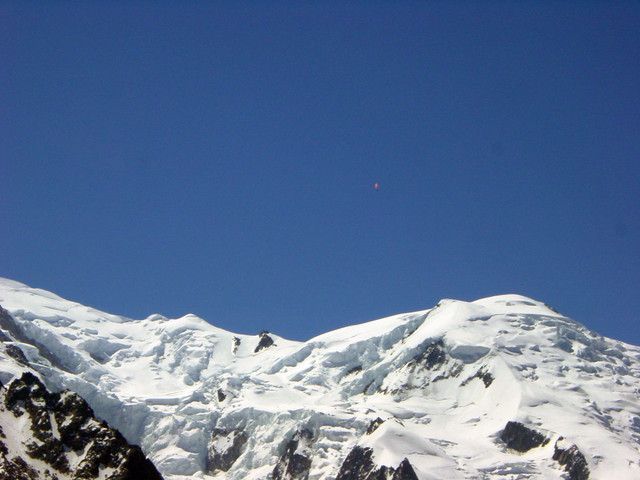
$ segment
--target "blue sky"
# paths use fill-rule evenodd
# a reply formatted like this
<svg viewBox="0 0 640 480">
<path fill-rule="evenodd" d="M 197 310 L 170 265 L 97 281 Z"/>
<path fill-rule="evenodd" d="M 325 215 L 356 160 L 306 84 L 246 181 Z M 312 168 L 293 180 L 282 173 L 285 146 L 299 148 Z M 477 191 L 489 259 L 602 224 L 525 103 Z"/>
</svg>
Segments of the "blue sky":
<svg viewBox="0 0 640 480">
<path fill-rule="evenodd" d="M 7 2 L 0 2 L 0 223 L 0 274 L 112 313 L 141 318 L 155 312 L 174 317 L 191 312 L 234 332 L 252 334 L 264 329 L 301 341 L 337 327 L 433 306 L 441 297 L 468 300 L 504 293 L 519 293 L 545 302 L 604 335 L 640 345 L 640 2 L 627 2 L 361 2 Z"/>
</svg>

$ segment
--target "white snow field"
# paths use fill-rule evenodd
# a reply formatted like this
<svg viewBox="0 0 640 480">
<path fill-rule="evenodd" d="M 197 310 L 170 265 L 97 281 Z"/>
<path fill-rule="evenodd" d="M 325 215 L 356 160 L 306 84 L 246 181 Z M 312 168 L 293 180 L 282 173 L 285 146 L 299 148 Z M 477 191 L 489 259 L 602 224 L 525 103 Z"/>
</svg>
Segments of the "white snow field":
<svg viewBox="0 0 640 480">
<path fill-rule="evenodd" d="M 430 310 L 398 315 L 333 331 L 304 342 L 294 342 L 269 333 L 274 345 L 255 351 L 264 336 L 238 335 L 218 328 L 191 314 L 174 320 L 156 314 L 141 320 L 111 315 L 10 280 L 0 279 L 0 305 L 9 312 L 25 336 L 22 340 L 5 330 L 13 340 L 0 345 L 0 380 L 4 385 L 27 369 L 5 353 L 7 344 L 18 346 L 50 390 L 74 390 L 87 400 L 97 415 L 122 432 L 129 442 L 140 445 L 167 480 L 207 479 L 264 479 L 270 475 L 291 438 L 304 428 L 313 436 L 301 447 L 311 460 L 309 479 L 334 479 L 353 446 L 372 447 L 376 464 L 396 467 L 407 457 L 419 479 L 569 479 L 564 467 L 552 459 L 555 445 L 575 445 L 584 456 L 592 479 L 640 480 L 640 348 L 598 335 L 540 302 L 518 295 L 503 295 L 470 302 L 444 300 Z M 507 447 L 499 436 L 509 421 L 516 421 L 547 436 L 550 442 L 522 453 Z M 207 459 L 209 450 L 225 451 L 240 431 L 246 439 L 228 470 L 212 470 Z M 385 422 L 367 435 L 366 431 L 377 418 Z"/>
</svg>

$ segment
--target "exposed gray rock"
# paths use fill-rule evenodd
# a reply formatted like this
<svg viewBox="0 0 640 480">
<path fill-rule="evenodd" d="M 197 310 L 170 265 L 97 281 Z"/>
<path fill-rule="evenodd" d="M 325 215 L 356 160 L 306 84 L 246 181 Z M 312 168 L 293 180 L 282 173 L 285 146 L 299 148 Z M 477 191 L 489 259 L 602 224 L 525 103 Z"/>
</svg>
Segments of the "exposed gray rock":
<svg viewBox="0 0 640 480">
<path fill-rule="evenodd" d="M 366 434 L 369 435 L 373 433 L 383 422 L 385 421 L 378 417 L 376 419 L 372 421 L 367 429 Z"/>
<path fill-rule="evenodd" d="M 232 352 L 234 355 L 236 354 L 238 349 L 241 344 L 241 340 L 239 337 L 235 336 L 233 338 L 233 343 Z"/>
<path fill-rule="evenodd" d="M 272 477 L 273 480 L 304 480 L 308 479 L 311 460 L 308 448 L 313 439 L 313 433 L 307 429 L 302 429 L 297 432 L 287 444 L 284 452 L 273 470 Z"/>
<path fill-rule="evenodd" d="M 444 349 L 444 345 L 442 341 L 439 341 L 428 346 L 425 350 L 421 352 L 413 358 L 409 365 L 419 364 L 425 367 L 429 370 L 433 369 L 444 363 L 446 360 L 446 353 Z"/>
<path fill-rule="evenodd" d="M 338 474 L 335 480 L 357 480 L 374 479 L 378 470 L 372 459 L 373 450 L 370 448 L 364 448 L 356 445 L 350 452 L 342 464 Z"/>
<path fill-rule="evenodd" d="M 480 368 L 475 374 L 464 381 L 461 386 L 467 385 L 471 380 L 476 378 L 482 380 L 482 381 L 487 389 L 492 383 L 494 379 L 493 375 L 489 372 L 483 368 Z"/>
<path fill-rule="evenodd" d="M 39 478 L 38 472 L 28 464 L 25 460 L 20 457 L 16 457 L 9 459 L 6 456 L 6 447 L 3 442 L 0 442 L 0 480 L 33 480 Z M 55 474 L 45 477 L 50 480 L 57 480 L 58 477 Z"/>
<path fill-rule="evenodd" d="M 24 353 L 19 347 L 15 345 L 10 344 L 6 346 L 6 352 L 9 356 L 13 358 L 19 363 L 26 366 L 29 366 L 29 363 Z"/>
<path fill-rule="evenodd" d="M 264 330 L 259 335 L 260 339 L 259 342 L 254 351 L 254 353 L 256 353 L 260 351 L 273 345 L 274 345 L 274 340 L 269 336 L 269 332 Z"/>
<path fill-rule="evenodd" d="M 565 471 L 568 472 L 570 480 L 588 480 L 590 475 L 587 462 L 585 458 L 574 443 L 566 447 L 560 443 L 564 440 L 561 436 L 556 443 L 554 449 L 553 459 L 565 467 Z"/>
<path fill-rule="evenodd" d="M 28 416 L 32 434 L 30 438 L 23 441 L 28 456 L 43 462 L 51 467 L 48 473 L 44 472 L 45 478 L 53 479 L 57 478 L 55 472 L 71 475 L 75 479 L 89 479 L 98 478 L 106 467 L 113 470 L 106 480 L 162 480 L 161 476 L 150 461 L 146 458 L 139 447 L 129 445 L 120 433 L 103 422 L 97 420 L 88 404 L 78 395 L 72 392 L 50 393 L 34 374 L 25 372 L 20 379 L 15 379 L 2 393 L 3 407 L 12 412 L 15 417 Z M 9 479 L 32 479 L 41 478 L 29 464 L 29 459 L 14 456 L 7 458 L 10 453 L 4 444 L 0 448 L 0 480 Z M 71 471 L 68 456 L 71 453 L 82 456 L 80 463 Z"/>
<path fill-rule="evenodd" d="M 211 473 L 218 471 L 228 471 L 239 457 L 242 453 L 242 449 L 248 439 L 247 435 L 241 430 L 228 431 L 223 429 L 214 429 L 212 433 L 212 439 L 209 445 L 209 451 L 207 459 L 207 471 Z"/>
<path fill-rule="evenodd" d="M 526 452 L 532 449 L 548 444 L 549 440 L 548 438 L 539 432 L 525 426 L 521 423 L 512 421 L 509 421 L 500 436 L 501 440 L 505 442 L 508 448 L 510 448 L 519 452 Z"/>
<path fill-rule="evenodd" d="M 417 476 L 411 464 L 406 457 L 400 464 L 393 474 L 392 480 L 418 480 Z"/>
<path fill-rule="evenodd" d="M 504 441 L 507 447 L 522 453 L 526 452 L 534 448 L 547 445 L 550 439 L 545 435 L 518 422 L 509 421 L 500 436 L 501 440 Z M 584 456 L 578 449 L 576 445 L 566 442 L 563 437 L 559 437 L 554 446 L 554 453 L 552 458 L 565 468 L 569 475 L 569 480 L 588 480 L 590 474 L 586 460 Z"/>
<path fill-rule="evenodd" d="M 374 451 L 370 448 L 366 448 L 355 446 L 344 461 L 335 480 L 418 480 L 417 476 L 409 460 L 405 458 L 396 469 L 386 466 L 377 466 L 372 459 Z"/>
<path fill-rule="evenodd" d="M 393 395 L 405 395 L 409 390 L 423 389 L 433 382 L 452 376 L 457 376 L 459 372 L 456 372 L 456 363 L 451 361 L 451 357 L 446 353 L 443 341 L 439 341 L 421 346 L 419 351 L 401 368 L 405 373 L 406 381 L 402 383 L 398 382 L 389 384 L 384 384 L 378 388 L 381 393 Z M 449 365 L 449 369 L 444 367 Z"/>
<path fill-rule="evenodd" d="M 219 402 L 223 402 L 225 400 L 227 396 L 222 389 L 218 388 L 217 391 L 217 397 Z"/>
</svg>

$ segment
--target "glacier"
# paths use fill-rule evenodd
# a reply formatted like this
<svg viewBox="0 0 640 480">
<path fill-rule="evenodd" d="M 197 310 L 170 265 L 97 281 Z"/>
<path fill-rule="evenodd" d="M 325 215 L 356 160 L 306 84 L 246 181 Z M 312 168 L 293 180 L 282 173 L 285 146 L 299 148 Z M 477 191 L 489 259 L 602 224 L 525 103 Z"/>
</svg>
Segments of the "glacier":
<svg viewBox="0 0 640 480">
<path fill-rule="evenodd" d="M 388 474 L 410 468 L 418 479 L 535 479 L 586 478 L 597 478 L 640 479 L 640 347 L 603 337 L 539 301 L 519 295 L 502 295 L 469 302 L 445 299 L 428 310 L 397 315 L 329 332 L 301 343 L 267 332 L 252 336 L 227 332 L 191 314 L 173 320 L 157 314 L 139 320 L 102 312 L 12 280 L 0 279 L 0 304 L 11 316 L 0 324 L 4 340 L 0 345 L 0 381 L 5 385 L 28 370 L 36 373 L 51 391 L 72 390 L 83 397 L 99 417 L 120 431 L 129 442 L 140 446 L 167 480 L 295 478 L 326 479 L 347 478 L 341 467 L 351 451 L 367 452 L 374 465 L 389 467 Z M 509 422 L 544 437 L 546 441 L 521 453 L 502 437 Z M 581 454 L 582 470 L 575 466 L 569 451 Z M 25 361 L 16 361 L 18 348 Z"/>
</svg>

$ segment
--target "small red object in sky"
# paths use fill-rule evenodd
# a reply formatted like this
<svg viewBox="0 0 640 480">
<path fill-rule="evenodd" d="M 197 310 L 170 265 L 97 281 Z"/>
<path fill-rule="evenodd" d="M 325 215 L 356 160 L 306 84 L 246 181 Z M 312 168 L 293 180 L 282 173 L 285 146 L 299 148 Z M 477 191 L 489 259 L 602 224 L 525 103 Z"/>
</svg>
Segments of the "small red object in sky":
<svg viewBox="0 0 640 480">
<path fill-rule="evenodd" d="M 379 184 L 377 183 L 375 183 L 374 187 L 377 192 L 379 189 Z"/>
</svg>

